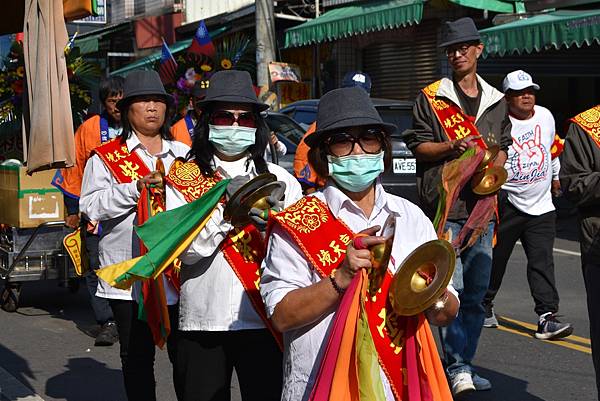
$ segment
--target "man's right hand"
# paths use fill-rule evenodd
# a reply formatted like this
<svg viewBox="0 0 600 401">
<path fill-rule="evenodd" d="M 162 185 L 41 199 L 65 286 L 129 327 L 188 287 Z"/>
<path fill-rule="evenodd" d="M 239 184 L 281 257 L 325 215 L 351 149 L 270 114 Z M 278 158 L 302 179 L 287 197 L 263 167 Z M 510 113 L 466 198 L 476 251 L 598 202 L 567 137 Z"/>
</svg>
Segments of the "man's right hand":
<svg viewBox="0 0 600 401">
<path fill-rule="evenodd" d="M 75 229 L 79 228 L 80 218 L 78 214 L 70 214 L 72 215 L 68 215 L 65 219 L 65 225 L 70 228 Z"/>
<path fill-rule="evenodd" d="M 246 175 L 244 176 L 237 176 L 231 179 L 231 181 L 227 184 L 226 191 L 226 197 L 228 201 L 243 185 L 244 185 L 250 180 L 250 176 Z"/>
<path fill-rule="evenodd" d="M 450 142 L 450 146 L 454 157 L 459 157 L 471 146 L 471 142 L 482 137 L 478 135 L 479 136 L 470 136 L 460 139 L 455 140 Z"/>
</svg>

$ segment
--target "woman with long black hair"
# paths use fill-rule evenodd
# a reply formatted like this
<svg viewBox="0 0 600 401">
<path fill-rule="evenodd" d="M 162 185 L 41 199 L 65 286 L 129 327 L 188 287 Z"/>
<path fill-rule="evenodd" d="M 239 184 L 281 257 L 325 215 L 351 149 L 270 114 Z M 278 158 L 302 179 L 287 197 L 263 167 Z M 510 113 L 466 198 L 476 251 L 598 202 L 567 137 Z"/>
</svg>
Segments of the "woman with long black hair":
<svg viewBox="0 0 600 401">
<path fill-rule="evenodd" d="M 249 73 L 240 71 L 221 71 L 212 76 L 206 98 L 201 102 L 202 114 L 195 128 L 192 147 L 186 162 L 176 163 L 168 174 L 169 188 L 175 188 L 180 204 L 172 203 L 168 208 L 174 208 L 197 199 L 218 181 L 224 178 L 231 178 L 226 191 L 226 201 L 218 205 L 205 226 L 181 257 L 180 336 L 177 367 L 183 388 L 183 399 L 187 401 L 229 400 L 232 372 L 235 367 L 243 400 L 279 400 L 281 393 L 281 352 L 277 344 L 280 335 L 271 328 L 257 287 L 260 276 L 259 268 L 263 251 L 263 236 L 259 231 L 265 229 L 268 213 L 255 209 L 248 213 L 253 224 L 242 227 L 235 227 L 223 217 L 224 208 L 230 198 L 241 186 L 259 174 L 270 173 L 275 175 L 285 189 L 285 199 L 281 190 L 268 198 L 271 208 L 279 209 L 301 198 L 301 186 L 292 176 L 279 166 L 266 162 L 263 157 L 269 136 L 269 131 L 260 113 L 269 107 L 257 101 Z"/>
</svg>

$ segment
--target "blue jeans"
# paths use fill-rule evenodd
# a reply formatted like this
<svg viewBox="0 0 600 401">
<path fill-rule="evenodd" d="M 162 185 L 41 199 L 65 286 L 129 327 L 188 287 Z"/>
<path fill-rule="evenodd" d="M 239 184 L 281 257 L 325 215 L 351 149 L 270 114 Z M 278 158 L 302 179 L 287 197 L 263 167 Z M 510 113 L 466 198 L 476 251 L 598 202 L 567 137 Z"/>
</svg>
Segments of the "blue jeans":
<svg viewBox="0 0 600 401">
<path fill-rule="evenodd" d="M 454 273 L 452 278 L 453 284 L 459 295 L 460 305 L 458 316 L 450 325 L 441 329 L 447 374 L 451 378 L 462 372 L 473 372 L 471 364 L 475 354 L 483 325 L 485 314 L 482 302 L 488 287 L 492 263 L 492 242 L 494 223 L 490 221 L 487 232 L 482 234 L 473 246 L 464 250 L 457 259 Z M 444 230 L 450 229 L 452 233 L 452 239 L 456 237 L 467 220 L 448 221 Z"/>
</svg>

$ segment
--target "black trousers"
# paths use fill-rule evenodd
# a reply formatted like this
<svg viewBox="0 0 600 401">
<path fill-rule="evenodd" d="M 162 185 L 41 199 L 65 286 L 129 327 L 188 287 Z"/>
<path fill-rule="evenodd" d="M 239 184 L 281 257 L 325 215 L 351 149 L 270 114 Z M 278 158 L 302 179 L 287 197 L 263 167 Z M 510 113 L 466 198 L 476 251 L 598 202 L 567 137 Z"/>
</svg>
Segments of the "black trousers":
<svg viewBox="0 0 600 401">
<path fill-rule="evenodd" d="M 600 398 L 600 264 L 584 263 L 582 265 L 583 274 L 587 297 L 587 302 L 590 325 L 590 334 L 592 353 L 592 357 L 596 375 L 596 382 L 599 400 Z"/>
<path fill-rule="evenodd" d="M 111 299 L 110 304 L 116 321 L 119 334 L 120 352 L 124 382 L 128 401 L 156 401 L 154 368 L 155 348 L 151 331 L 146 322 L 137 318 L 138 304 L 133 301 Z M 173 368 L 173 379 L 177 399 L 181 401 L 180 387 L 176 370 L 177 365 L 176 361 L 178 340 L 178 305 L 168 306 L 171 328 L 171 333 L 167 341 L 167 352 Z"/>
<path fill-rule="evenodd" d="M 282 354 L 268 329 L 253 330 L 224 331 L 215 332 L 201 331 L 180 331 L 177 363 L 183 389 L 183 401 L 229 401 L 231 397 L 231 381 L 233 368 L 235 368 L 243 401 L 280 401 L 282 386 Z"/>
<path fill-rule="evenodd" d="M 506 200 L 501 202 L 499 211 L 500 219 L 497 235 L 497 243 L 493 250 L 492 268 L 489 287 L 484 299 L 484 304 L 492 304 L 495 297 L 501 285 L 506 269 L 507 264 L 517 240 L 521 240 L 527 257 L 527 278 L 532 296 L 535 303 L 535 312 L 539 315 L 549 312 L 557 313 L 559 304 L 559 298 L 555 283 L 553 256 L 553 248 L 556 229 L 556 215 L 554 211 L 538 216 L 528 215 L 518 210 Z"/>
</svg>

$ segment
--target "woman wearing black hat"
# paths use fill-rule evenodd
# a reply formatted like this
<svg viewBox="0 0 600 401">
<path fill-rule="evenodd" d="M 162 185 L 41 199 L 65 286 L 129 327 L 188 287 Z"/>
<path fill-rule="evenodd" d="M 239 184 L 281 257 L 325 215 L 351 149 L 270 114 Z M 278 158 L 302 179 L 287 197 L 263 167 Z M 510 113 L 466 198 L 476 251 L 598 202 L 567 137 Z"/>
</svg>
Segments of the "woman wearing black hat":
<svg viewBox="0 0 600 401">
<path fill-rule="evenodd" d="M 92 221 L 99 221 L 101 225 L 99 247 L 100 266 L 104 267 L 128 260 L 139 255 L 140 245 L 133 229 L 134 225 L 142 223 L 138 214 L 138 203 L 143 204 L 147 202 L 147 198 L 141 196 L 145 189 L 161 182 L 153 173 L 162 164 L 166 170 L 177 157 L 185 157 L 190 148 L 186 145 L 173 141 L 169 129 L 167 112 L 172 98 L 166 93 L 157 73 L 153 71 L 134 71 L 126 77 L 122 99 L 117 104 L 121 114 L 123 131 L 118 137 L 99 146 L 86 164 L 80 198 L 80 210 Z M 123 290 L 111 287 L 100 278 L 96 295 L 108 299 L 116 321 L 119 337 L 122 368 L 128 400 L 156 401 L 153 365 L 155 348 L 152 330 L 146 321 L 138 319 L 138 301 L 140 288 L 129 290 Z M 164 285 L 171 323 L 171 334 L 166 342 L 170 360 L 174 365 L 176 353 L 177 313 L 178 294 L 171 282 L 165 279 Z"/>
<path fill-rule="evenodd" d="M 179 257 L 183 263 L 181 270 L 180 333 L 178 369 L 184 389 L 184 401 L 229 400 L 232 372 L 235 367 L 243 400 L 279 400 L 281 392 L 281 352 L 277 344 L 280 334 L 273 331 L 264 312 L 264 307 L 257 290 L 260 262 L 264 247 L 261 234 L 250 225 L 241 229 L 235 228 L 223 218 L 224 204 L 219 204 L 206 225 L 184 254 Z M 282 194 L 274 194 L 268 199 L 272 207 L 281 208 L 301 198 L 301 186 L 290 174 L 278 166 L 266 162 L 263 157 L 268 140 L 269 130 L 259 112 L 269 107 L 257 101 L 248 72 L 230 70 L 215 73 L 211 78 L 206 98 L 200 102 L 202 113 L 195 129 L 191 151 L 187 162 L 170 171 L 171 181 L 177 190 L 178 201 L 168 207 L 176 207 L 196 199 L 222 178 L 232 178 L 227 189 L 227 199 L 252 177 L 270 172 L 285 184 L 285 201 L 279 201 Z M 257 226 L 264 229 L 267 217 L 260 212 L 251 216 Z M 194 177 L 189 183 L 181 177 Z"/>
<path fill-rule="evenodd" d="M 309 159 L 319 175 L 329 179 L 323 191 L 304 198 L 275 217 L 263 268 L 260 290 L 273 325 L 284 334 L 284 380 L 282 400 L 291 401 L 306 400 L 311 393 L 331 332 L 332 319 L 342 296 L 357 273 L 372 266 L 369 247 L 386 241 L 377 234 L 389 216 L 396 216 L 396 230 L 389 270 L 393 273 L 407 255 L 420 245 L 437 237 L 431 223 L 419 208 L 406 200 L 385 192 L 377 177 L 391 161 L 390 135 L 397 127 L 383 122 L 373 106 L 366 92 L 359 88 L 343 88 L 329 92 L 321 98 L 317 118 L 317 131 L 306 139 L 310 148 Z M 428 312 L 428 318 L 436 324 L 446 324 L 451 321 L 457 309 L 457 300 L 451 288 L 442 307 Z M 402 385 L 384 373 L 394 370 L 393 366 L 380 366 L 381 391 L 388 400 L 394 400 L 394 394 L 403 394 Z"/>
</svg>

